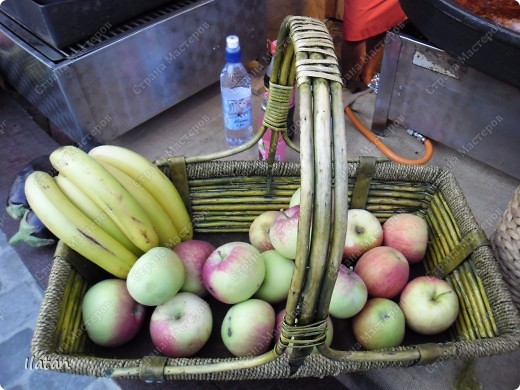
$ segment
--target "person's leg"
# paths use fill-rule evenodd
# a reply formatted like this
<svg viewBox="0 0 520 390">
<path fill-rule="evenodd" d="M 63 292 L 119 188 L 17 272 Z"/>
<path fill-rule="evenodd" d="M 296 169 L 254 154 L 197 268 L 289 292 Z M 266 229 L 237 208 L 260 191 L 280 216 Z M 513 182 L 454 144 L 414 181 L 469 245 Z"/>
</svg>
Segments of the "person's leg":
<svg viewBox="0 0 520 390">
<path fill-rule="evenodd" d="M 346 41 L 342 41 L 341 64 L 342 75 L 346 82 L 347 86 L 355 86 L 359 87 L 359 82 L 363 69 L 367 51 L 366 46 L 366 42 L 364 41 L 354 41 L 356 42 Z"/>
<path fill-rule="evenodd" d="M 365 63 L 361 72 L 360 77 L 361 81 L 366 84 L 370 83 L 374 76 L 379 71 L 383 54 L 385 33 L 384 33 L 371 37 L 366 40 L 366 54 Z"/>
</svg>

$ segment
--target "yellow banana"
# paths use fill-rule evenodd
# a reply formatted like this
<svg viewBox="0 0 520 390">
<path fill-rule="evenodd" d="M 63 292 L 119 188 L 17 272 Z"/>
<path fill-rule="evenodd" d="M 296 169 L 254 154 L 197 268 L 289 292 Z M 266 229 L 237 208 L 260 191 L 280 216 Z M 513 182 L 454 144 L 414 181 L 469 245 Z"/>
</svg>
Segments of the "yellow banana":
<svg viewBox="0 0 520 390">
<path fill-rule="evenodd" d="M 187 240 L 193 238 L 193 228 L 189 214 L 176 188 L 166 175 L 154 164 L 143 156 L 126 148 L 112 145 L 101 145 L 90 150 L 89 155 L 100 161 L 106 162 L 127 174 L 133 179 L 136 185 L 142 185 L 153 196 L 166 212 L 176 227 L 182 240 Z"/>
<path fill-rule="evenodd" d="M 132 243 L 110 217 L 69 179 L 67 177 L 60 173 L 55 178 L 56 183 L 65 196 L 82 212 L 94 222 L 102 229 L 122 244 L 138 257 L 144 253 Z"/>
<path fill-rule="evenodd" d="M 135 181 L 129 176 L 120 170 L 103 161 L 98 161 L 101 165 L 119 181 L 126 190 L 130 192 L 148 216 L 152 222 L 154 229 L 158 235 L 160 245 L 171 248 L 178 244 L 181 240 L 177 230 L 173 223 L 163 208 L 147 190 L 142 185 L 136 185 Z"/>
<path fill-rule="evenodd" d="M 25 192 L 29 205 L 45 226 L 72 249 L 118 278 L 126 278 L 130 269 L 137 259 L 137 257 L 111 236 L 103 230 L 93 221 L 80 211 L 60 190 L 52 176 L 45 172 L 35 171 L 27 177 L 25 185 Z"/>
<path fill-rule="evenodd" d="M 62 146 L 52 152 L 50 156 L 50 161 L 54 168 L 72 181 L 77 187 L 97 204 L 116 224 L 135 245 L 144 252 L 158 245 L 158 237 L 149 218 L 129 192 L 108 172 L 93 158 L 80 149 L 73 146 Z"/>
</svg>

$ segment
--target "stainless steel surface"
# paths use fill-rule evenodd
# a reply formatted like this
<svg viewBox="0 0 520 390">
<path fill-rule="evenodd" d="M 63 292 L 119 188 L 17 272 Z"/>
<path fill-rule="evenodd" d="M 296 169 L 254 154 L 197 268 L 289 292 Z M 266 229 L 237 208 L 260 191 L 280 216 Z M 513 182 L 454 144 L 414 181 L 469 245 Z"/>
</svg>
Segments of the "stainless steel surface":
<svg viewBox="0 0 520 390">
<path fill-rule="evenodd" d="M 172 0 L 133 0 L 122 6 L 119 0 L 30 0 L 6 0 L 0 2 L 0 8 L 12 18 L 50 45 L 61 48 L 88 38 L 104 27 L 109 29 L 127 20 L 166 4 Z M 191 1 L 189 0 L 177 0 L 181 2 Z"/>
<path fill-rule="evenodd" d="M 0 23 L 0 66 L 10 83 L 56 125 L 68 134 L 72 139 L 81 144 L 93 141 L 104 143 L 124 133 L 217 81 L 220 70 L 224 64 L 225 36 L 232 33 L 239 35 L 242 45 L 244 62 L 257 58 L 263 54 L 266 39 L 265 4 L 260 0 L 208 0 L 198 1 L 180 9 L 153 14 L 144 20 L 132 23 L 118 35 L 108 36 L 101 34 L 87 41 L 83 46 L 52 52 L 54 60 L 50 59 L 44 50 L 39 50 Z M 56 61 L 56 55 L 61 55 L 64 60 Z"/>
<path fill-rule="evenodd" d="M 398 0 L 408 19 L 422 34 L 429 42 L 463 62 L 493 77 L 520 88 L 520 33 L 493 21 L 480 16 L 452 0 Z M 479 3 L 484 12 L 494 13 L 501 8 L 500 5 L 494 9 L 493 4 L 500 3 L 506 7 L 506 1 L 488 1 Z M 498 12 L 506 25 L 509 18 L 515 18 L 515 9 L 519 9 L 516 1 L 509 0 L 510 14 Z"/>
<path fill-rule="evenodd" d="M 427 44 L 403 35 L 393 35 L 387 40 L 380 77 L 380 86 L 381 92 L 377 95 L 373 117 L 372 130 L 379 134 L 383 133 L 388 120 L 399 122 L 402 126 L 415 130 L 427 137 L 442 143 L 456 150 L 461 154 L 467 155 L 520 179 L 520 159 L 517 155 L 520 151 L 520 89 L 485 74 L 460 62 L 443 51 Z"/>
</svg>

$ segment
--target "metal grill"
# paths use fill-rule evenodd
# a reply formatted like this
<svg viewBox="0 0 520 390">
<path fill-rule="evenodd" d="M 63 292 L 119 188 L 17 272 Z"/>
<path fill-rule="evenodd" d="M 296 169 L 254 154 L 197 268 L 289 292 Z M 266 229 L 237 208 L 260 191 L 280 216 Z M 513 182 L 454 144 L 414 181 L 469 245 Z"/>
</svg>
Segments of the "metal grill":
<svg viewBox="0 0 520 390">
<path fill-rule="evenodd" d="M 87 53 L 97 48 L 101 45 L 120 38 L 129 34 L 138 29 L 167 17 L 189 6 L 200 2 L 200 0 L 182 0 L 173 2 L 163 7 L 158 8 L 145 14 L 129 20 L 126 22 L 112 27 L 105 32 L 100 31 L 89 39 L 72 45 L 60 50 L 61 54 L 67 59 L 71 59 Z"/>
</svg>

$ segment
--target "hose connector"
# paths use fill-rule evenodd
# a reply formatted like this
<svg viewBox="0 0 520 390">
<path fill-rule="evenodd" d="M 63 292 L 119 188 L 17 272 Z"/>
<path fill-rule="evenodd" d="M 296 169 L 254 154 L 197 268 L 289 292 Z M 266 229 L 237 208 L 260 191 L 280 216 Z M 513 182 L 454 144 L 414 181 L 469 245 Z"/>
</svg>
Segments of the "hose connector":
<svg viewBox="0 0 520 390">
<path fill-rule="evenodd" d="M 426 141 L 426 137 L 416 131 L 411 129 L 407 129 L 407 133 L 411 136 L 416 138 L 423 143 L 427 142 Z"/>
</svg>

